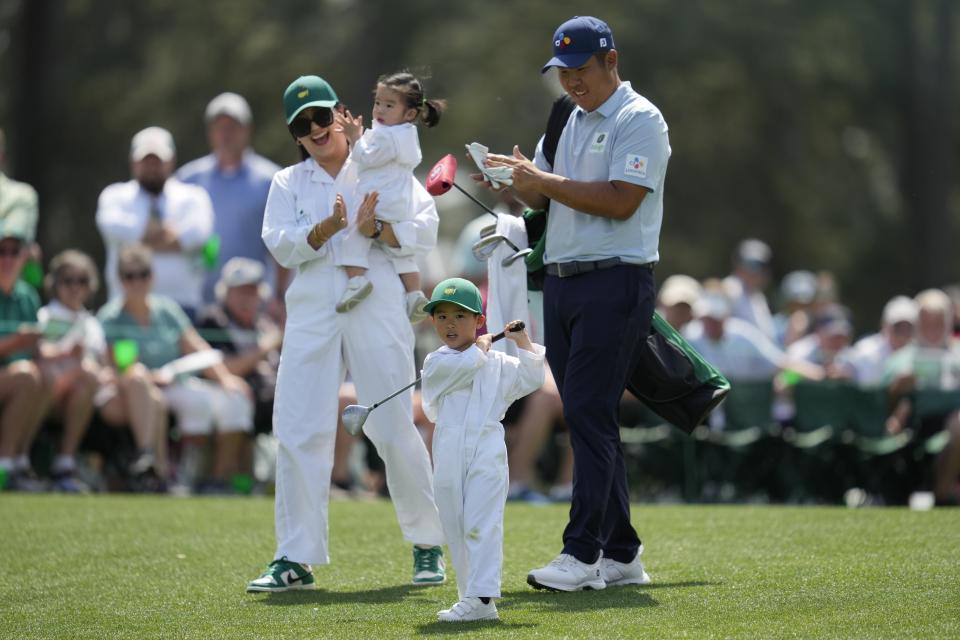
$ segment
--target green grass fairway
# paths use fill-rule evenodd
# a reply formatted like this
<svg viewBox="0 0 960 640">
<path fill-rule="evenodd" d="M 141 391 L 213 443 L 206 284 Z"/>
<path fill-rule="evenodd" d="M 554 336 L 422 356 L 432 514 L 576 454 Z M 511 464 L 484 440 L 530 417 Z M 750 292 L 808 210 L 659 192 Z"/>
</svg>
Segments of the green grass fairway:
<svg viewBox="0 0 960 640">
<path fill-rule="evenodd" d="M 960 638 L 960 510 L 865 509 L 764 507 L 634 506 L 634 520 L 648 548 L 644 557 L 654 585 L 565 594 L 532 591 L 525 583 L 526 570 L 547 562 L 558 552 L 567 507 L 508 505 L 501 622 L 455 625 L 436 622 L 436 612 L 457 600 L 453 581 L 435 588 L 410 586 L 412 560 L 388 502 L 335 502 L 331 505 L 332 565 L 316 568 L 318 590 L 285 594 L 246 594 L 243 587 L 271 560 L 274 547 L 271 499 L 182 499 L 142 497 L 36 497 L 6 494 L 0 500 L 0 638 L 298 638 L 360 638 L 365 640 L 460 633 L 497 638 L 834 638 Z"/>
</svg>

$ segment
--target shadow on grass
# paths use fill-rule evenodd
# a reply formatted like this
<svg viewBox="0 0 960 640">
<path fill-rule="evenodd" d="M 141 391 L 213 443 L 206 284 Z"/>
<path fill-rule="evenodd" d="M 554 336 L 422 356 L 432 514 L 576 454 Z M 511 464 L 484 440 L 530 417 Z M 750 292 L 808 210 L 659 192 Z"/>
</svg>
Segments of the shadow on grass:
<svg viewBox="0 0 960 640">
<path fill-rule="evenodd" d="M 712 582 L 704 581 L 689 580 L 670 583 L 662 583 L 654 582 L 650 584 L 636 587 L 636 588 L 641 590 L 662 589 L 669 589 L 723 585 L 722 581 L 716 581 Z M 618 588 L 626 588 L 624 587 L 615 587 Z"/>
<path fill-rule="evenodd" d="M 293 591 L 277 593 L 265 593 L 263 598 L 256 598 L 256 602 L 270 606 L 321 605 L 325 606 L 349 604 L 375 604 L 397 602 L 413 594 L 424 593 L 424 586 L 405 584 L 373 589 L 354 591 L 335 591 L 322 589 Z"/>
<path fill-rule="evenodd" d="M 682 581 L 670 583 L 656 583 L 642 586 L 634 585 L 609 588 L 597 591 L 561 592 L 527 589 L 503 593 L 503 604 L 499 606 L 504 612 L 515 606 L 522 607 L 549 608 L 564 611 L 584 611 L 621 608 L 652 607 L 659 606 L 659 602 L 649 593 L 653 589 L 678 589 L 711 586 L 721 583 L 701 581 Z"/>
<path fill-rule="evenodd" d="M 717 585 L 722 583 L 690 580 L 670 583 L 658 583 L 642 586 L 635 585 L 611 588 L 598 591 L 562 592 L 539 591 L 527 589 L 504 592 L 498 606 L 502 611 L 507 612 L 514 608 L 548 608 L 560 611 L 584 611 L 619 608 L 652 607 L 660 605 L 649 592 L 656 589 L 683 589 Z M 296 606 L 301 605 L 328 606 L 354 604 L 380 604 L 396 602 L 427 593 L 422 585 L 402 584 L 382 588 L 353 591 L 336 591 L 321 589 L 276 593 L 256 594 L 251 601 L 268 606 Z M 421 627 L 421 632 L 433 634 L 453 632 L 477 625 L 497 624 L 504 628 L 521 627 L 534 625 L 491 622 L 455 624 L 435 622 Z"/>
<path fill-rule="evenodd" d="M 530 589 L 504 592 L 498 606 L 501 616 L 509 618 L 512 612 L 527 609 L 540 609 L 549 608 L 552 612 L 579 612 L 621 608 L 655 607 L 660 603 L 648 592 L 653 589 L 683 589 L 718 585 L 721 582 L 694 581 L 693 580 L 668 583 L 658 583 L 642 586 L 635 585 L 606 589 L 598 591 L 564 592 L 537 591 Z M 458 623 L 435 622 L 418 626 L 418 633 L 426 635 L 450 635 L 479 630 L 488 627 L 494 627 L 500 630 L 508 630 L 537 627 L 536 623 L 516 623 L 504 622 L 502 618 L 497 621 Z"/>
<path fill-rule="evenodd" d="M 428 624 L 421 625 L 417 627 L 418 634 L 429 635 L 457 635 L 474 631 L 478 631 L 485 628 L 496 628 L 497 630 L 508 631 L 535 627 L 538 625 L 531 623 L 506 623 L 501 620 L 494 620 L 490 621 L 464 622 L 456 623 L 442 622 L 438 621 Z"/>
</svg>

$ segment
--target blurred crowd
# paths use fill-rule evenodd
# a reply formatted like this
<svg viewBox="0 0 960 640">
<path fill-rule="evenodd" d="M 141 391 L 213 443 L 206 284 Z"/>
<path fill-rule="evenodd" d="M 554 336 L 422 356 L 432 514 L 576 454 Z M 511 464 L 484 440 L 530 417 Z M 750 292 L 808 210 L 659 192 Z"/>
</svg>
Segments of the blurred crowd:
<svg viewBox="0 0 960 640">
<path fill-rule="evenodd" d="M 850 310 L 842 303 L 838 284 L 829 272 L 798 270 L 787 273 L 776 287 L 771 287 L 772 249 L 759 239 L 745 239 L 734 249 L 729 276 L 700 281 L 685 275 L 671 275 L 662 282 L 658 294 L 658 310 L 683 336 L 730 380 L 734 388 L 770 387 L 773 395 L 757 399 L 768 403 L 773 424 L 793 429 L 801 422 L 795 388 L 808 389 L 813 383 L 832 391 L 815 396 L 823 406 L 819 425 L 837 432 L 849 426 L 848 441 L 860 435 L 855 430 L 864 428 L 842 407 L 827 403 L 853 398 L 862 403 L 878 398 L 880 409 L 869 417 L 882 426 L 870 434 L 872 443 L 887 437 L 891 454 L 899 454 L 901 466 L 931 466 L 901 472 L 902 485 L 885 493 L 897 500 L 915 491 L 932 492 L 939 503 L 956 504 L 960 471 L 960 344 L 960 290 L 930 288 L 912 295 L 896 295 L 885 303 L 880 317 L 864 323 L 874 329 L 858 337 Z M 727 428 L 723 406 L 711 416 L 709 427 L 715 433 Z M 915 407 L 917 397 L 939 397 L 934 410 Z M 920 449 L 937 455 L 916 455 Z"/>
<path fill-rule="evenodd" d="M 47 257 L 37 243 L 38 199 L 34 189 L 3 174 L 4 144 L 0 138 L 0 488 L 16 491 L 127 491 L 230 494 L 269 491 L 276 445 L 271 435 L 273 396 L 285 317 L 283 295 L 291 275 L 275 263 L 260 240 L 264 206 L 276 165 L 250 148 L 253 116 L 245 99 L 226 92 L 211 100 L 204 115 L 210 154 L 178 166 L 174 137 L 164 129 L 149 126 L 132 137 L 129 153 L 130 179 L 106 186 L 99 197 L 95 219 L 107 253 L 102 271 L 87 254 L 72 249 Z M 672 274 L 659 284 L 658 311 L 734 384 L 768 382 L 773 390 L 771 411 L 778 423 L 789 426 L 795 415 L 790 389 L 800 381 L 839 381 L 862 388 L 884 389 L 890 400 L 883 427 L 891 435 L 910 431 L 946 434 L 936 462 L 934 490 L 939 501 L 956 502 L 960 431 L 956 407 L 924 418 L 919 430 L 912 400 L 917 389 L 960 389 L 959 292 L 932 289 L 888 301 L 869 336 L 856 336 L 850 311 L 842 303 L 838 285 L 828 272 L 792 271 L 772 288 L 772 251 L 763 241 L 748 238 L 734 250 L 729 276 L 702 280 Z M 540 502 L 568 500 L 572 490 L 573 458 L 563 427 L 563 407 L 551 375 L 542 389 L 514 405 L 506 416 L 511 499 Z M 377 495 L 387 491 L 374 449 L 339 428 L 332 482 L 343 495 Z M 460 273 L 485 289 L 485 266 L 469 252 L 482 224 L 480 217 L 465 227 L 437 274 Z M 415 419 L 429 448 L 432 429 L 414 398 Z M 723 409 L 713 413 L 708 429 L 720 432 L 726 428 Z M 418 330 L 418 352 L 432 350 L 430 332 Z M 88 308 L 103 282 L 107 302 L 97 311 Z M 638 408 L 627 393 L 622 404 L 625 424 Z M 348 379 L 341 390 L 341 407 L 356 401 Z"/>
</svg>

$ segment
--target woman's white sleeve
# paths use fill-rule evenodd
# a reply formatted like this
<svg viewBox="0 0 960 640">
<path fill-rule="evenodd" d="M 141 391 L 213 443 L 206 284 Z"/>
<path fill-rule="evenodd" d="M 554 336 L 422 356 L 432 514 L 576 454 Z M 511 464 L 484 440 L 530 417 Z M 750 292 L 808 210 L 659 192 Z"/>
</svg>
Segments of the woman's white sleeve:
<svg viewBox="0 0 960 640">
<path fill-rule="evenodd" d="M 326 243 L 316 250 L 311 247 L 307 241 L 307 236 L 313 227 L 308 218 L 306 223 L 298 224 L 296 200 L 285 179 L 278 173 L 274 178 L 270 188 L 265 209 L 262 230 L 262 238 L 267 248 L 279 264 L 286 268 L 292 268 L 325 255 L 328 250 Z"/>
</svg>

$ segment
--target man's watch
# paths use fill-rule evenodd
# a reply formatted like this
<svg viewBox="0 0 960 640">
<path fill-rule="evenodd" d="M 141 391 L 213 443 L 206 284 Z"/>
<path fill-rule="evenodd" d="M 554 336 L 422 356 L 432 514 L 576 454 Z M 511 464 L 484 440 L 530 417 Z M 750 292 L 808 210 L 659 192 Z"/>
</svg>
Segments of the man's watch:
<svg viewBox="0 0 960 640">
<path fill-rule="evenodd" d="M 374 233 L 370 236 L 368 236 L 372 239 L 376 239 L 380 236 L 384 228 L 384 222 L 379 219 L 374 219 L 374 225 L 375 229 Z"/>
</svg>

